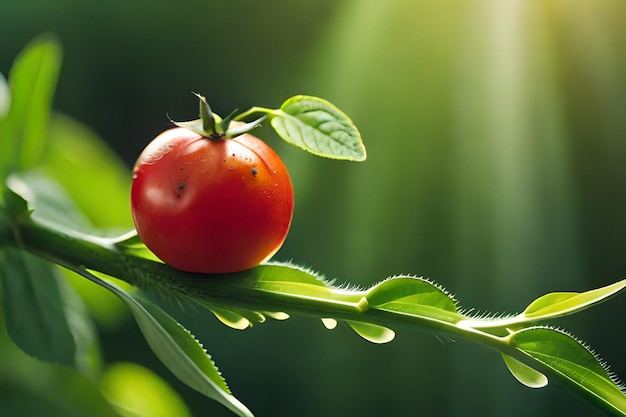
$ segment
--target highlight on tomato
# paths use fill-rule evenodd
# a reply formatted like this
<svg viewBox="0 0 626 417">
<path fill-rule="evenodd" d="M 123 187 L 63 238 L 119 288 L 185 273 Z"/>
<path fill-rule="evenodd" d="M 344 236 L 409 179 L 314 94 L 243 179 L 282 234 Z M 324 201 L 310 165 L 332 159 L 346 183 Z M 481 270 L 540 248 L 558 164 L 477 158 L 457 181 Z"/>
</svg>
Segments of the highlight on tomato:
<svg viewBox="0 0 626 417">
<path fill-rule="evenodd" d="M 277 154 L 263 141 L 247 132 L 258 124 L 260 120 L 246 124 L 231 121 L 232 115 L 222 120 L 211 111 L 204 97 L 200 97 L 201 119 L 191 122 L 175 123 L 179 126 L 165 131 L 148 144 L 135 162 L 131 195 L 131 212 L 139 238 L 158 258 L 175 268 L 189 272 L 206 273 L 226 273 L 249 269 L 272 257 L 282 245 L 288 233 L 293 214 L 294 196 L 292 182 L 285 166 Z"/>
</svg>

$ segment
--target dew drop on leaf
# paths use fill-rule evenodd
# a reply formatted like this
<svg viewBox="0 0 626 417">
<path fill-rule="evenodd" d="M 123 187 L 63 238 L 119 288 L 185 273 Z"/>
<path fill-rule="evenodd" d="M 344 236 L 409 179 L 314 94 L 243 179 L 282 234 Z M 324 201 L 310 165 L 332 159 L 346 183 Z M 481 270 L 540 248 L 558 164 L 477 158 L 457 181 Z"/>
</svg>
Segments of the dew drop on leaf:
<svg viewBox="0 0 626 417">
<path fill-rule="evenodd" d="M 329 318 L 322 318 L 321 320 L 323 324 L 327 329 L 331 330 L 335 329 L 337 325 L 337 321 L 335 319 Z"/>
</svg>

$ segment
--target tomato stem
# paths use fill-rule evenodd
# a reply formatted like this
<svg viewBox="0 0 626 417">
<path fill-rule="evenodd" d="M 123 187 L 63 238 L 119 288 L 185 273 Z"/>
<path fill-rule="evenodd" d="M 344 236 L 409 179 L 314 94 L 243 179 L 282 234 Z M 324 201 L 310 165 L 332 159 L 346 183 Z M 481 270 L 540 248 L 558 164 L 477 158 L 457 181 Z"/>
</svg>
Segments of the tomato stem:
<svg viewBox="0 0 626 417">
<path fill-rule="evenodd" d="M 258 113 L 263 113 L 266 117 L 270 117 L 270 118 L 280 113 L 280 110 L 272 109 L 261 107 L 253 106 L 255 107 L 252 107 L 248 110 L 238 115 L 233 119 L 239 121 L 253 114 Z"/>
<path fill-rule="evenodd" d="M 199 98 L 199 107 L 200 119 L 183 122 L 172 121 L 176 126 L 188 129 L 208 139 L 215 140 L 230 139 L 248 132 L 257 127 L 263 121 L 267 118 L 281 114 L 281 110 L 276 110 L 260 107 L 254 107 L 236 116 L 237 109 L 223 119 L 212 111 L 205 97 L 197 93 L 192 93 Z M 230 128 L 231 121 L 241 121 L 245 118 L 256 113 L 263 113 L 263 115 L 255 120 L 247 123 Z"/>
</svg>

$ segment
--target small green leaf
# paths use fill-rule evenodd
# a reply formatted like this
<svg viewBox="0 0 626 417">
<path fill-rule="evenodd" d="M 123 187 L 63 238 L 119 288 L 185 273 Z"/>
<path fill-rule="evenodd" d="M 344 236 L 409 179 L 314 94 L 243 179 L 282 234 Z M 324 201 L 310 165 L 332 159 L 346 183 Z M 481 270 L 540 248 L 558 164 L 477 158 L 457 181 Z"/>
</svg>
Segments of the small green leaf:
<svg viewBox="0 0 626 417">
<path fill-rule="evenodd" d="M 3 304 L 8 332 L 15 344 L 28 354 L 39 359 L 68 366 L 74 366 L 76 347 L 67 319 L 59 287 L 58 271 L 54 265 L 24 251 L 14 248 L 5 248 L 1 260 L 1 270 L 3 290 Z"/>
<path fill-rule="evenodd" d="M 521 383 L 526 386 L 532 388 L 540 388 L 544 387 L 548 384 L 548 380 L 546 376 L 525 364 L 510 356 L 502 354 L 503 360 L 513 376 Z"/>
<path fill-rule="evenodd" d="M 240 274 L 246 277 L 241 283 L 256 290 L 284 294 L 291 294 L 308 297 L 330 297 L 332 293 L 332 289 L 323 281 L 311 272 L 294 266 L 281 264 L 265 264 L 244 272 Z"/>
<path fill-rule="evenodd" d="M 353 321 L 346 321 L 347 324 L 358 334 L 365 339 L 373 343 L 382 344 L 387 343 L 391 341 L 395 338 L 395 332 L 388 328 L 381 326 L 368 323 L 359 322 Z"/>
<path fill-rule="evenodd" d="M 607 286 L 581 293 L 575 292 L 558 292 L 550 293 L 540 297 L 534 301 L 521 314 L 500 318 L 468 318 L 458 323 L 459 327 L 479 329 L 492 329 L 492 332 L 508 334 L 508 329 L 515 329 L 544 320 L 552 319 L 581 311 L 605 301 L 611 297 L 616 295 L 626 288 L 626 279 Z"/>
<path fill-rule="evenodd" d="M 561 380 L 565 386 L 597 406 L 609 412 L 626 414 L 626 395 L 622 387 L 617 385 L 594 353 L 567 333 L 558 330 L 542 327 L 532 327 L 515 332 L 509 336 L 510 343 L 553 371 L 554 376 Z"/>
<path fill-rule="evenodd" d="M 534 320 L 553 318 L 569 314 L 586 309 L 596 304 L 604 301 L 610 297 L 615 295 L 622 291 L 626 288 L 626 279 L 625 279 L 610 285 L 581 293 L 575 292 L 558 292 L 546 294 L 533 302 L 524 310 L 523 315 Z"/>
<path fill-rule="evenodd" d="M 366 151 L 359 131 L 347 115 L 327 101 L 316 97 L 299 95 L 286 100 L 282 105 L 280 110 L 271 112 L 271 125 L 282 139 L 288 142 L 316 155 L 334 159 L 357 161 L 362 161 L 366 159 Z"/>
<path fill-rule="evenodd" d="M 73 267 L 72 270 L 111 291 L 121 298 L 129 307 L 147 342 L 155 354 L 172 373 L 187 385 L 210 398 L 216 400 L 239 416 L 252 416 L 251 412 L 232 395 L 226 383 L 208 354 L 190 332 L 183 327 L 158 306 L 145 298 L 137 292 L 131 294 L 110 282 L 105 281 L 82 269 Z"/>
<path fill-rule="evenodd" d="M 218 320 L 227 326 L 237 330 L 243 330 L 251 326 L 250 321 L 244 317 L 240 314 L 230 309 L 226 309 L 214 307 L 210 307 L 211 312 L 215 315 Z"/>
<path fill-rule="evenodd" d="M 367 291 L 366 298 L 370 307 L 383 310 L 394 311 L 456 323 L 463 318 L 457 311 L 456 301 L 442 288 L 422 278 L 398 276 L 384 281 Z"/>
<path fill-rule="evenodd" d="M 250 325 L 251 326 L 257 323 L 263 323 L 266 321 L 266 317 L 259 311 L 248 310 L 240 309 L 236 309 L 236 311 L 249 321 Z"/>
<path fill-rule="evenodd" d="M 256 323 L 263 323 L 266 319 L 262 313 L 255 311 L 232 308 L 227 308 L 212 306 L 206 306 L 222 323 L 232 328 L 239 330 L 243 330 L 254 325 Z"/>
<path fill-rule="evenodd" d="M 288 314 L 284 312 L 270 312 L 264 311 L 262 314 L 271 318 L 278 321 L 282 321 L 286 320 L 290 318 L 289 314 Z"/>
<path fill-rule="evenodd" d="M 31 167 L 39 160 L 44 144 L 50 108 L 61 64 L 61 48 L 56 39 L 49 36 L 43 36 L 30 43 L 16 59 L 9 74 L 9 85 L 11 92 L 11 100 L 8 112 L 0 126 L 0 178 L 5 178 L 8 173 L 13 170 Z"/>
</svg>

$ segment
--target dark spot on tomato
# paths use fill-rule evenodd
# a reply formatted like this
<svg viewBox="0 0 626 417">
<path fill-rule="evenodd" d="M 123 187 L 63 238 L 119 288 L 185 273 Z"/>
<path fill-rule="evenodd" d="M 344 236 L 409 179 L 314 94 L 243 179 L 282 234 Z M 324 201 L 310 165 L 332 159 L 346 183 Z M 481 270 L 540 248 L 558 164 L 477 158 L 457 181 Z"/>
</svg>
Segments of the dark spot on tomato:
<svg viewBox="0 0 626 417">
<path fill-rule="evenodd" d="M 177 186 L 177 190 L 176 193 L 178 197 L 178 198 L 182 198 L 181 197 L 182 192 L 186 185 L 184 182 L 180 181 L 179 182 Z"/>
<path fill-rule="evenodd" d="M 258 174 L 258 171 L 256 167 L 253 167 L 251 173 L 252 171 L 252 175 L 255 176 Z"/>
</svg>

